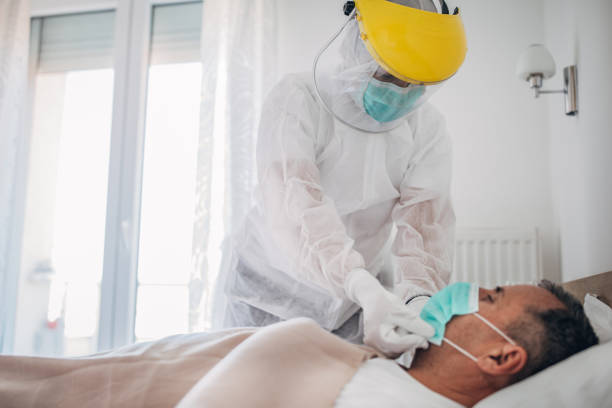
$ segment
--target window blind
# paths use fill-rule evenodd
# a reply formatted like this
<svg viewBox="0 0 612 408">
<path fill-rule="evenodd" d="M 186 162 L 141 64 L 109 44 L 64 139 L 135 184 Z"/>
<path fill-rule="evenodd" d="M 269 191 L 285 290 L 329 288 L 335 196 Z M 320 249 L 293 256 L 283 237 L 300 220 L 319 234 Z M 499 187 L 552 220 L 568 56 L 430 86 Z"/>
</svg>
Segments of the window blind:
<svg viewBox="0 0 612 408">
<path fill-rule="evenodd" d="M 104 11 L 91 13 L 56 16 L 40 18 L 41 22 L 39 65 L 39 72 L 52 72 L 76 70 L 111 68 L 113 63 L 114 11 Z"/>
<path fill-rule="evenodd" d="M 39 72 L 55 72 L 77 70 L 112 68 L 113 64 L 114 19 L 115 11 L 98 12 L 37 18 L 41 24 L 39 64 Z M 202 2 L 191 2 L 182 4 L 160 5 L 154 7 L 152 15 L 150 57 L 150 64 L 164 64 L 200 61 L 200 49 Z"/>
<path fill-rule="evenodd" d="M 164 64 L 200 61 L 200 44 L 202 17 L 202 2 L 197 2 L 189 3 L 157 6 L 153 8 L 152 34 L 150 64 Z"/>
</svg>

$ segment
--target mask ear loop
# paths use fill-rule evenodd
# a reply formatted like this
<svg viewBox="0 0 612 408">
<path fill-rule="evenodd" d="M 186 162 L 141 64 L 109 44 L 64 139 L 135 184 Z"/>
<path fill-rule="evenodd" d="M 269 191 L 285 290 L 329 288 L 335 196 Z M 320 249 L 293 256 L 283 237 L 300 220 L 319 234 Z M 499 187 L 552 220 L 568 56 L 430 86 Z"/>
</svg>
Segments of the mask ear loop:
<svg viewBox="0 0 612 408">
<path fill-rule="evenodd" d="M 459 346 L 451 341 L 445 337 L 444 336 L 443 341 L 447 343 L 453 347 L 458 351 L 463 354 L 467 357 L 475 362 L 477 362 L 477 361 L 476 357 L 475 357 L 464 349 Z"/>
<path fill-rule="evenodd" d="M 484 322 L 486 324 L 492 329 L 505 339 L 507 341 L 513 345 L 516 345 L 516 342 L 514 341 L 499 329 L 491 323 L 486 319 L 477 313 L 474 313 L 474 315 Z"/>
<path fill-rule="evenodd" d="M 472 313 L 507 341 L 513 345 L 516 345 L 516 342 L 512 340 L 512 339 L 491 323 L 486 319 L 477 313 Z M 467 357 L 477 363 L 477 359 L 470 353 L 450 340 L 445 337 L 444 336 L 443 341 L 447 343 L 453 347 L 458 351 L 463 354 Z"/>
</svg>

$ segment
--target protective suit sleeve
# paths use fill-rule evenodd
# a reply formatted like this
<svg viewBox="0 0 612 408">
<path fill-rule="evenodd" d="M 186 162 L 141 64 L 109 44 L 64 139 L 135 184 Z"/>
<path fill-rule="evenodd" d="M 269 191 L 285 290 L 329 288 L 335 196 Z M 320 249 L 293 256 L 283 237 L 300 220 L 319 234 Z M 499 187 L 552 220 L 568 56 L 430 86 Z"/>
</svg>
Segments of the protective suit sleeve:
<svg viewBox="0 0 612 408">
<path fill-rule="evenodd" d="M 416 125 L 416 139 L 423 148 L 419 149 L 404 177 L 400 189 L 400 198 L 391 213 L 397 228 L 397 234 L 392 246 L 392 262 L 394 269 L 394 293 L 405 300 L 420 294 L 433 294 L 448 284 L 452 266 L 455 218 L 450 198 L 451 144 L 443 117 L 428 103 L 422 109 Z"/>
<path fill-rule="evenodd" d="M 316 164 L 317 150 L 317 136 L 321 131 L 320 126 L 331 131 L 331 119 L 324 114 L 306 84 L 297 81 L 295 76 L 289 76 L 278 85 L 269 96 L 264 106 L 260 127 L 257 155 L 259 186 L 258 199 L 271 238 L 278 249 L 278 262 L 282 264 L 283 259 L 289 262 L 288 268 L 282 268 L 299 280 L 310 282 L 333 292 L 345 299 L 344 283 L 347 276 L 352 270 L 365 267 L 363 258 L 353 247 L 353 240 L 348 236 L 334 203 L 325 193 L 321 184 L 319 170 Z"/>
</svg>

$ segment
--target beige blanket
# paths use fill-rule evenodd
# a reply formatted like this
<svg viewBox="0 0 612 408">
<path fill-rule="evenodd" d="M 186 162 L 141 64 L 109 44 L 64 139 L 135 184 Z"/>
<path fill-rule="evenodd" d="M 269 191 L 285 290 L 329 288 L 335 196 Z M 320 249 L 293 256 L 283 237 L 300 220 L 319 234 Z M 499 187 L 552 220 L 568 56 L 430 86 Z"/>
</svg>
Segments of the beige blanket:
<svg viewBox="0 0 612 408">
<path fill-rule="evenodd" d="M 170 337 L 156 342 L 133 345 L 115 351 L 82 358 L 65 359 L 7 356 L 0 356 L 0 406 L 8 408 L 51 407 L 169 407 L 178 405 L 184 407 L 332 407 L 343 386 L 351 379 L 362 362 L 377 355 L 370 349 L 353 345 L 325 331 L 309 319 L 296 319 L 260 329 L 240 329 L 204 334 L 195 334 Z"/>
</svg>

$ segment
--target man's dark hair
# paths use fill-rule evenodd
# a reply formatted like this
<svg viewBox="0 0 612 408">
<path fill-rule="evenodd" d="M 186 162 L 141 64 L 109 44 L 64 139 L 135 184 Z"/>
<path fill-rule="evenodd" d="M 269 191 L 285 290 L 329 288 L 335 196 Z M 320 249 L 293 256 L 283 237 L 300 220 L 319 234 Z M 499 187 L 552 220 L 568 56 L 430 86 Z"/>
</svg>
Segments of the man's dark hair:
<svg viewBox="0 0 612 408">
<path fill-rule="evenodd" d="M 527 351 L 528 360 L 524 368 L 512 379 L 511 383 L 517 382 L 534 374 L 591 346 L 596 345 L 599 341 L 588 319 L 580 302 L 560 286 L 547 280 L 543 280 L 537 285 L 547 290 L 555 296 L 564 304 L 565 308 L 556 308 L 543 310 L 533 307 L 527 307 L 527 318 L 511 324 L 506 329 L 508 335 Z"/>
</svg>

